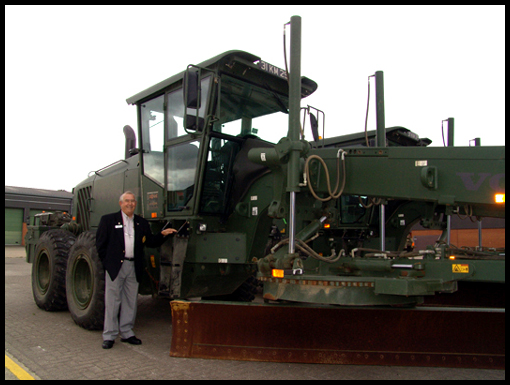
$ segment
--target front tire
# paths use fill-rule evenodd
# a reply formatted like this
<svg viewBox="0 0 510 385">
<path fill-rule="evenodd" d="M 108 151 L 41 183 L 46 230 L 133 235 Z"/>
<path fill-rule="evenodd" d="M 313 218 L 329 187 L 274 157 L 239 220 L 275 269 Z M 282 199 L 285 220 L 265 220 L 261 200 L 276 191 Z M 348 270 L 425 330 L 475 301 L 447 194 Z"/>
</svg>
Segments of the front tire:
<svg viewBox="0 0 510 385">
<path fill-rule="evenodd" d="M 88 232 L 80 234 L 70 252 L 67 267 L 66 280 L 67 304 L 72 317 L 76 324 L 88 330 L 102 330 L 104 319 L 104 310 L 105 276 L 103 266 L 98 256 L 95 244 L 95 234 Z"/>
<path fill-rule="evenodd" d="M 32 267 L 32 286 L 33 296 L 37 306 L 47 311 L 57 311 L 67 309 L 66 292 L 66 268 L 69 251 L 76 239 L 75 235 L 65 230 L 55 229 L 43 233 L 37 243 L 35 250 L 35 256 Z"/>
</svg>

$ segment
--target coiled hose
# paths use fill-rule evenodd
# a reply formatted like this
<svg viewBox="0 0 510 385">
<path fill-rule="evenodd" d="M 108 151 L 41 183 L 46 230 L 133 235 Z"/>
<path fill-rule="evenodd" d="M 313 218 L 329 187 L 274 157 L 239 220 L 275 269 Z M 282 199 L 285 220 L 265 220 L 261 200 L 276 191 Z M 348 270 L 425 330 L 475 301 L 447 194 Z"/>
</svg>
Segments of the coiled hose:
<svg viewBox="0 0 510 385">
<path fill-rule="evenodd" d="M 337 178 L 336 185 L 334 191 L 331 191 L 331 186 L 329 172 L 328 168 L 324 160 L 320 156 L 316 155 L 310 155 L 307 159 L 305 163 L 304 171 L 306 179 L 308 182 L 308 186 L 310 191 L 314 198 L 323 202 L 328 201 L 332 199 L 338 199 L 342 194 L 345 187 L 346 178 L 345 167 L 345 157 L 346 151 L 340 149 L 337 154 Z M 310 182 L 309 167 L 309 163 L 314 159 L 318 160 L 321 163 L 325 170 L 326 176 L 326 180 L 329 196 L 330 197 L 323 198 L 319 197 L 315 192 L 312 187 Z M 340 157 L 342 161 L 342 183 L 339 190 L 340 178 Z"/>
</svg>

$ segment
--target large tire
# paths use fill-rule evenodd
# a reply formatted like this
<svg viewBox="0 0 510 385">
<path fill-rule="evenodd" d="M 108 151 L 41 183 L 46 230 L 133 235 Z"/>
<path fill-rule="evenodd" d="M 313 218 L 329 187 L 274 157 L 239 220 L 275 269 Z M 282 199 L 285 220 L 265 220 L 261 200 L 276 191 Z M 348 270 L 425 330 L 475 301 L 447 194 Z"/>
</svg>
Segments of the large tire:
<svg viewBox="0 0 510 385">
<path fill-rule="evenodd" d="M 104 319 L 104 308 L 105 278 L 103 266 L 98 256 L 95 244 L 95 234 L 88 232 L 84 232 L 79 235 L 69 254 L 66 278 L 67 304 L 72 317 L 76 324 L 88 330 L 102 330 Z"/>
<path fill-rule="evenodd" d="M 66 277 L 66 268 L 69 251 L 76 239 L 75 235 L 67 231 L 58 229 L 53 229 L 42 234 L 36 245 L 35 252 L 35 256 L 32 267 L 32 288 L 34 299 L 38 307 L 48 311 L 55 311 L 67 309 L 66 293 L 65 281 Z"/>
</svg>

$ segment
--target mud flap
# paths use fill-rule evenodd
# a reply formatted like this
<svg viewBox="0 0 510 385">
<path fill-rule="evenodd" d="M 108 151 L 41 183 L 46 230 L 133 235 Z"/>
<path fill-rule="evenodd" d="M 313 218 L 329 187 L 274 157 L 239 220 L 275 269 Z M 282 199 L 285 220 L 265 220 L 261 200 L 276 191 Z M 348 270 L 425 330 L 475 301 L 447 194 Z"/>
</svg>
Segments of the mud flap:
<svg viewBox="0 0 510 385">
<path fill-rule="evenodd" d="M 307 363 L 385 365 L 505 369 L 505 309 L 485 309 L 421 308 L 410 309 L 380 308 L 347 308 L 328 306 L 250 304 L 204 301 L 200 302 L 172 301 L 172 339 L 170 357 L 207 358 L 238 360 Z"/>
</svg>

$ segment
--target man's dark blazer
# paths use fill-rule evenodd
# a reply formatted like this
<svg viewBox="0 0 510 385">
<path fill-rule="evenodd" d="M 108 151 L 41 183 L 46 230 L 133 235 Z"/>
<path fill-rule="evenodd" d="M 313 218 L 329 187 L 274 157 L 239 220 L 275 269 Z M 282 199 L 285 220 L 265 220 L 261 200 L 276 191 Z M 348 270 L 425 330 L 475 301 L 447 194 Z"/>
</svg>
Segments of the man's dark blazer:
<svg viewBox="0 0 510 385">
<path fill-rule="evenodd" d="M 125 254 L 125 249 L 123 220 L 121 211 L 114 213 L 105 215 L 101 218 L 96 235 L 96 246 L 99 258 L 102 261 L 104 269 L 108 272 L 112 281 L 116 278 L 124 262 Z M 161 233 L 153 235 L 151 231 L 147 220 L 135 214 L 133 223 L 135 232 L 134 251 L 136 278 L 140 283 L 144 269 L 144 257 L 143 249 L 144 245 L 151 247 L 158 247 L 164 242 L 165 238 Z"/>
</svg>

